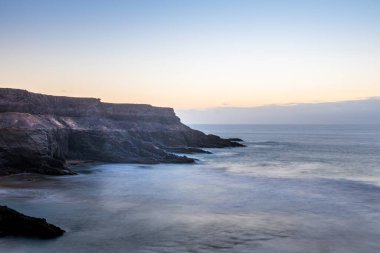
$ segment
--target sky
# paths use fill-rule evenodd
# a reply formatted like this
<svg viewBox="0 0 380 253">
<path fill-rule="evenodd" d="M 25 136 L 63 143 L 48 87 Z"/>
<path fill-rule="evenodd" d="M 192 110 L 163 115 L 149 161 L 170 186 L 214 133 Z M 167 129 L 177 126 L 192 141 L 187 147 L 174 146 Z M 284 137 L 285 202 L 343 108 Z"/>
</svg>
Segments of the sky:
<svg viewBox="0 0 380 253">
<path fill-rule="evenodd" d="M 138 0 L 132 1 L 100 0 L 23 0 L 0 0 L 0 87 L 19 88 L 41 93 L 67 96 L 96 97 L 108 102 L 141 103 L 173 107 L 177 109 L 199 109 L 219 107 L 249 107 L 276 104 L 329 102 L 360 99 L 380 95 L 380 0 L 268 0 L 264 1 L 222 0 Z"/>
</svg>

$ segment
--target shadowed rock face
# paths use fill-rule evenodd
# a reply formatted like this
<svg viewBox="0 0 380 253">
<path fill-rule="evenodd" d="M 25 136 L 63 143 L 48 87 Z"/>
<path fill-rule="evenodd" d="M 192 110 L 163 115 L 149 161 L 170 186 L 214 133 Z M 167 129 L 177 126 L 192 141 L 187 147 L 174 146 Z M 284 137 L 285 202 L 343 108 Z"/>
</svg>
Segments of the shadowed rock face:
<svg viewBox="0 0 380 253">
<path fill-rule="evenodd" d="M 192 163 L 194 159 L 169 153 L 173 151 L 188 148 L 211 148 L 238 147 L 243 145 L 235 141 L 224 139 L 214 135 L 207 135 L 182 124 L 172 108 L 164 108 L 135 104 L 119 104 L 103 103 L 98 99 L 51 96 L 33 93 L 23 90 L 0 88 L 0 175 L 24 172 L 33 172 L 59 175 L 72 173 L 65 165 L 65 160 L 90 160 L 106 162 L 157 163 Z"/>
<path fill-rule="evenodd" d="M 8 236 L 6 235 L 21 236 L 36 237 L 44 239 L 54 238 L 62 235 L 65 231 L 58 227 L 54 225 L 47 223 L 45 219 L 37 218 L 32 217 L 24 215 L 16 211 L 5 206 L 0 206 L 0 236 Z"/>
</svg>

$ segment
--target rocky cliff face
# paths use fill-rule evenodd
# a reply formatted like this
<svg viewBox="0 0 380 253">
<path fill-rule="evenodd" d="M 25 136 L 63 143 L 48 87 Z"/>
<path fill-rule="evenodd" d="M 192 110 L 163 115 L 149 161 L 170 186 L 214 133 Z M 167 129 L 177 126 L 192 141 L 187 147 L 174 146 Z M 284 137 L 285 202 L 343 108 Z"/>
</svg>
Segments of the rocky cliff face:
<svg viewBox="0 0 380 253">
<path fill-rule="evenodd" d="M 33 172 L 49 174 L 67 174 L 72 173 L 65 166 L 65 160 L 89 160 L 107 162 L 160 163 L 189 163 L 195 160 L 184 156 L 179 156 L 169 152 L 173 150 L 185 150 L 190 147 L 193 153 L 196 148 L 211 148 L 234 147 L 243 146 L 237 142 L 221 138 L 214 135 L 207 135 L 182 124 L 172 108 L 164 108 L 135 104 L 120 104 L 102 103 L 99 99 L 89 98 L 78 98 L 42 95 L 33 93 L 23 90 L 0 88 L 0 175 L 24 172 Z"/>
</svg>

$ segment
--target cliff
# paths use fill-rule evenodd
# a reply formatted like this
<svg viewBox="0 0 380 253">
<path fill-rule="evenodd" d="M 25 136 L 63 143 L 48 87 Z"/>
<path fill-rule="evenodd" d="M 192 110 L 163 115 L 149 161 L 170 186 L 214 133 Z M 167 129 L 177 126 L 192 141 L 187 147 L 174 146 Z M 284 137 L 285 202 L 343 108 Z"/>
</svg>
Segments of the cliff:
<svg viewBox="0 0 380 253">
<path fill-rule="evenodd" d="M 237 142 L 221 138 L 214 135 L 207 135 L 182 124 L 172 108 L 154 107 L 150 105 L 136 104 L 118 104 L 104 103 L 94 98 L 79 98 L 45 95 L 33 93 L 24 90 L 0 88 L 0 175 L 4 175 L 23 172 L 34 172 L 48 174 L 70 174 L 71 172 L 65 165 L 65 160 L 88 160 L 106 162 L 146 163 L 192 163 L 194 159 L 174 154 L 170 151 L 181 150 L 193 153 L 199 148 L 219 148 L 244 146 Z"/>
</svg>

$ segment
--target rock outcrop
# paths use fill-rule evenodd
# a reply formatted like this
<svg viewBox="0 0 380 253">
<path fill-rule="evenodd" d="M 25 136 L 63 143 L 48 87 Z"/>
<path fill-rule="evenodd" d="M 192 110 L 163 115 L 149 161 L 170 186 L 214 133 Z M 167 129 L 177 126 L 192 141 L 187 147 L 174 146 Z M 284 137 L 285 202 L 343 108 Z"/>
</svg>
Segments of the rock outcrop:
<svg viewBox="0 0 380 253">
<path fill-rule="evenodd" d="M 23 172 L 32 172 L 59 175 L 72 173 L 65 165 L 65 160 L 89 160 L 105 162 L 148 163 L 192 163 L 194 159 L 174 154 L 177 149 L 194 153 L 200 148 L 210 148 L 239 147 L 243 145 L 235 141 L 221 138 L 214 135 L 207 135 L 182 124 L 172 108 L 163 108 L 140 104 L 118 104 L 104 103 L 94 98 L 79 98 L 43 95 L 29 92 L 24 90 L 0 88 L 0 175 L 4 175 Z"/>
<path fill-rule="evenodd" d="M 16 236 L 20 236 L 37 237 L 42 239 L 46 239 L 53 238 L 63 235 L 65 231 L 58 227 L 54 225 L 50 224 L 44 219 L 27 216 L 5 206 L 0 206 L 0 236 L 5 236 L 9 235 Z"/>
</svg>

